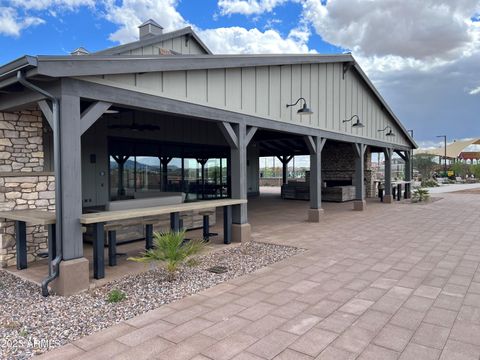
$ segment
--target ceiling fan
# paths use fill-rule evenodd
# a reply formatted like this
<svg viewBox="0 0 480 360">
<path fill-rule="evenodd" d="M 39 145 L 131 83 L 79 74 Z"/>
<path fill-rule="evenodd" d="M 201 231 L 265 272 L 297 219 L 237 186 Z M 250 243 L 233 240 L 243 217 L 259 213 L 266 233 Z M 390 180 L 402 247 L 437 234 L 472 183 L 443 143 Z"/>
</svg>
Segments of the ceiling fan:
<svg viewBox="0 0 480 360">
<path fill-rule="evenodd" d="M 151 131 L 158 130 L 161 128 L 160 127 L 156 125 L 146 124 L 140 124 L 136 123 L 136 116 L 134 112 L 133 114 L 132 122 L 133 123 L 124 125 L 125 124 L 113 124 L 108 126 L 109 129 L 125 129 L 135 131 Z"/>
</svg>

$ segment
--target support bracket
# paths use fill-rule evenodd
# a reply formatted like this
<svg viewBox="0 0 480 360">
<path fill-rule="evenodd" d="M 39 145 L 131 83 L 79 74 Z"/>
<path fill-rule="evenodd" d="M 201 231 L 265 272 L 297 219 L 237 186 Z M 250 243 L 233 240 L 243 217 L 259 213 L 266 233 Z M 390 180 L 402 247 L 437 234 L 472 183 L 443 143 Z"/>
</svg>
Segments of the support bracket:
<svg viewBox="0 0 480 360">
<path fill-rule="evenodd" d="M 39 107 L 46 119 L 49 124 L 51 129 L 54 130 L 53 113 L 53 112 L 50 105 L 49 104 L 46 100 L 42 100 L 37 103 Z"/>
<path fill-rule="evenodd" d="M 313 155 L 317 153 L 317 151 L 320 152 L 322 151 L 325 144 L 327 140 L 326 138 L 319 138 L 318 141 L 318 145 L 316 139 L 315 140 L 313 136 L 304 136 L 304 140 L 308 148 L 310 155 Z"/>
<path fill-rule="evenodd" d="M 253 126 L 251 127 L 247 127 L 246 140 L 246 147 L 250 143 L 253 138 L 253 137 L 258 129 L 258 128 Z"/>
<path fill-rule="evenodd" d="M 314 136 L 305 136 L 304 139 L 307 146 L 310 154 L 312 155 L 317 153 L 316 145 L 314 140 L 313 137 Z"/>
<path fill-rule="evenodd" d="M 355 143 L 354 145 L 354 149 L 357 157 L 362 158 L 364 156 L 366 148 L 366 145 L 362 143 Z"/>
<path fill-rule="evenodd" d="M 89 106 L 80 116 L 81 124 L 81 134 L 85 133 L 105 112 L 105 111 L 109 109 L 112 104 L 106 102 L 98 101 Z"/>
<path fill-rule="evenodd" d="M 227 122 L 219 122 L 218 125 L 221 131 L 231 148 L 233 148 L 237 149 L 238 147 L 238 138 L 231 124 Z"/>
<path fill-rule="evenodd" d="M 385 160 L 391 160 L 393 153 L 393 149 L 389 148 L 387 148 L 384 150 Z"/>
<path fill-rule="evenodd" d="M 402 151 L 396 150 L 395 149 L 395 153 L 400 156 L 401 159 L 405 161 L 407 161 L 407 156 L 406 152 L 402 153 Z"/>
</svg>

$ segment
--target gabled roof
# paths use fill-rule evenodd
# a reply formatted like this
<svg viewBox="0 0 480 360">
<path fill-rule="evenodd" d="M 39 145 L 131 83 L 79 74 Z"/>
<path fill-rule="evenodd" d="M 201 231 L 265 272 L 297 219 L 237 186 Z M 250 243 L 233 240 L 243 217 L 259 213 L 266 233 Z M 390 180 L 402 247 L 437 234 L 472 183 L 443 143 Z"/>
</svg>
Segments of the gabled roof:
<svg viewBox="0 0 480 360">
<path fill-rule="evenodd" d="M 143 47 L 151 45 L 174 38 L 186 35 L 189 35 L 195 39 L 201 47 L 205 50 L 207 54 L 213 54 L 210 50 L 196 34 L 191 27 L 185 27 L 185 28 L 155 36 L 151 36 L 147 38 L 141 40 L 118 46 L 113 47 L 108 49 L 96 52 L 93 54 L 100 55 L 118 55 L 125 52 L 137 49 Z M 147 23 L 145 23 L 140 26 L 142 26 Z"/>
<path fill-rule="evenodd" d="M 354 68 L 367 85 L 384 108 L 414 147 L 417 148 L 416 143 L 358 64 L 351 54 L 327 55 L 309 54 L 291 55 L 279 54 L 257 55 L 186 55 L 152 56 L 116 55 L 95 53 L 90 55 L 76 56 L 49 56 L 23 57 L 0 68 L 0 79 L 11 76 L 12 72 L 20 69 L 24 70 L 30 70 L 26 75 L 41 75 L 51 77 L 68 77 L 91 76 L 110 74 L 120 74 L 186 70 L 265 66 L 324 63 L 343 63 Z"/>
</svg>

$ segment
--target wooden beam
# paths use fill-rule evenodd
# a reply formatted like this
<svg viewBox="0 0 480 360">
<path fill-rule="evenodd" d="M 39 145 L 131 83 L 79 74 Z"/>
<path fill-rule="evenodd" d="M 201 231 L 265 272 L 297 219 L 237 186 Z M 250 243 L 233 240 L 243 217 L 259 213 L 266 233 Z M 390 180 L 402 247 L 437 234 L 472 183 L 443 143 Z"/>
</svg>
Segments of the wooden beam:
<svg viewBox="0 0 480 360">
<path fill-rule="evenodd" d="M 385 160 L 391 160 L 392 155 L 393 153 L 393 149 L 389 148 L 387 148 L 384 150 Z"/>
<path fill-rule="evenodd" d="M 42 100 L 37 103 L 39 107 L 46 119 L 49 124 L 51 129 L 53 130 L 54 128 L 53 114 L 52 110 L 50 106 L 46 100 Z"/>
<path fill-rule="evenodd" d="M 112 104 L 107 102 L 99 101 L 89 106 L 81 115 L 81 134 L 85 133 L 110 107 Z"/>
<path fill-rule="evenodd" d="M 316 149 L 320 152 L 322 151 L 325 144 L 327 140 L 326 138 L 321 138 L 319 143 L 318 145 L 318 149 Z"/>
<path fill-rule="evenodd" d="M 353 146 L 355 151 L 356 157 L 361 158 L 364 156 L 366 148 L 366 145 L 361 143 L 354 143 Z"/>
<path fill-rule="evenodd" d="M 230 146 L 232 148 L 237 149 L 238 147 L 238 138 L 233 128 L 230 123 L 226 122 L 219 122 L 218 125 L 227 142 Z"/>
<path fill-rule="evenodd" d="M 246 139 L 246 146 L 248 146 L 248 145 L 252 139 L 258 129 L 257 127 L 252 126 L 247 128 Z"/>
<path fill-rule="evenodd" d="M 312 155 L 317 153 L 317 151 L 314 139 L 313 140 L 313 136 L 304 136 L 304 139 L 307 146 L 310 154 Z"/>
<path fill-rule="evenodd" d="M 401 157 L 399 158 L 403 158 L 401 159 L 405 161 L 407 160 L 407 156 L 406 154 L 402 154 L 402 152 L 397 150 L 394 152 Z"/>
</svg>

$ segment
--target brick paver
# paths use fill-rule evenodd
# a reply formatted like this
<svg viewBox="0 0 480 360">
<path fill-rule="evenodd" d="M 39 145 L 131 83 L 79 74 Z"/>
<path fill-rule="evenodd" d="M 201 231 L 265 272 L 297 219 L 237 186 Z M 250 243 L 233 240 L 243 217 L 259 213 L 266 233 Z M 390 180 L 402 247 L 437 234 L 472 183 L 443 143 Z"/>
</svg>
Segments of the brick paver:
<svg viewBox="0 0 480 360">
<path fill-rule="evenodd" d="M 480 359 L 480 194 L 441 194 L 443 199 L 426 205 L 369 203 L 366 212 L 352 212 L 350 204 L 325 204 L 325 214 L 319 225 L 304 222 L 308 203 L 299 201 L 283 201 L 272 198 L 251 201 L 249 214 L 255 241 L 294 245 L 308 249 L 304 253 L 155 310 L 45 354 L 42 358 L 77 358 L 166 359 L 336 359 Z"/>
</svg>

